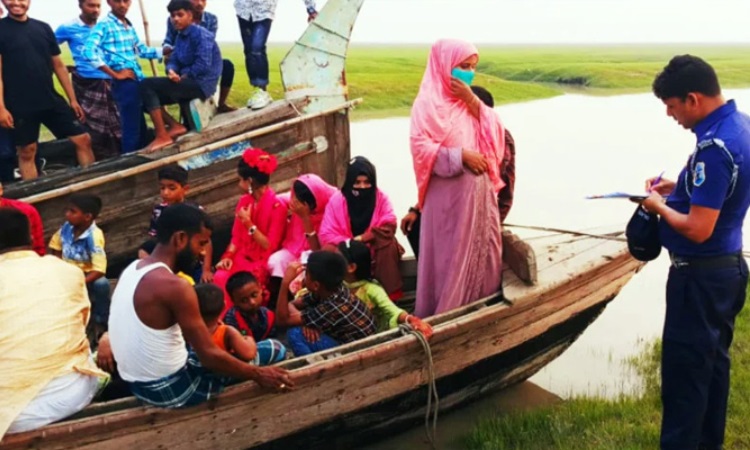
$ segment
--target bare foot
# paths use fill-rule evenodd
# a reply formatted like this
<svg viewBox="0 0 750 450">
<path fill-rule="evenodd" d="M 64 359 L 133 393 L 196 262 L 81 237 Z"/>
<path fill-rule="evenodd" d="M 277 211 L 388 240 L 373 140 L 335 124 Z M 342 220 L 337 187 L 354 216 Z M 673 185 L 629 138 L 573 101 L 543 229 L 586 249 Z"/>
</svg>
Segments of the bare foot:
<svg viewBox="0 0 750 450">
<path fill-rule="evenodd" d="M 165 148 L 173 144 L 175 140 L 170 136 L 162 137 L 158 137 L 148 145 L 144 151 L 144 153 L 152 153 Z"/>
<path fill-rule="evenodd" d="M 237 110 L 237 108 L 235 107 L 230 106 L 226 104 L 222 104 L 218 106 L 217 111 L 218 114 L 233 112 Z"/>
<path fill-rule="evenodd" d="M 173 139 L 175 139 L 187 133 L 188 129 L 184 126 L 180 124 L 174 124 L 176 125 L 172 125 L 168 131 L 169 136 Z"/>
</svg>

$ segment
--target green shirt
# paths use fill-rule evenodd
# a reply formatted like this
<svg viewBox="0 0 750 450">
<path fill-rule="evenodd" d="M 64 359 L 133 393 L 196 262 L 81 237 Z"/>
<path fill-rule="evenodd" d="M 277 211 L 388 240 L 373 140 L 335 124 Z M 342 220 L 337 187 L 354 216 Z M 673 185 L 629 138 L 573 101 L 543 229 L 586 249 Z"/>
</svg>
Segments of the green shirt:
<svg viewBox="0 0 750 450">
<path fill-rule="evenodd" d="M 367 305 L 375 318 L 375 323 L 377 332 L 381 332 L 398 327 L 399 324 L 398 319 L 405 311 L 394 304 L 385 291 L 382 286 L 375 282 L 365 280 L 346 284 L 354 295 Z"/>
</svg>

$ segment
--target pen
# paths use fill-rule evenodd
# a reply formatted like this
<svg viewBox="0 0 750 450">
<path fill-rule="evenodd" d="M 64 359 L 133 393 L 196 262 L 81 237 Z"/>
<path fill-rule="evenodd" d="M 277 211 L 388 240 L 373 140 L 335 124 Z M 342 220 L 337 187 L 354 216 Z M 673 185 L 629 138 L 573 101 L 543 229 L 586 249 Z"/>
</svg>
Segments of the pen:
<svg viewBox="0 0 750 450">
<path fill-rule="evenodd" d="M 665 172 L 666 171 L 662 171 L 656 178 L 652 183 L 650 188 L 649 191 L 650 192 L 653 187 L 659 184 Z"/>
</svg>

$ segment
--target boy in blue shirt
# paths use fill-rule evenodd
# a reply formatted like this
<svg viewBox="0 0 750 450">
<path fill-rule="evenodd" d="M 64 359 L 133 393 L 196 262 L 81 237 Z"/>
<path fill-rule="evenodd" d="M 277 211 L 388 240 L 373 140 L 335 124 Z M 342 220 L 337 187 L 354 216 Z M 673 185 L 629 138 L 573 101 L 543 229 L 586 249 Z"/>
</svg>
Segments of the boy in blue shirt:
<svg viewBox="0 0 750 450">
<path fill-rule="evenodd" d="M 80 15 L 73 20 L 58 27 L 55 33 L 58 44 L 68 43 L 75 65 L 72 75 L 73 87 L 80 104 L 88 118 L 84 124 L 92 138 L 92 144 L 97 160 L 103 159 L 119 155 L 122 136 L 120 120 L 118 112 L 112 96 L 111 77 L 91 65 L 83 56 L 83 51 L 88 37 L 96 24 L 100 14 L 102 0 L 79 0 Z"/>
</svg>

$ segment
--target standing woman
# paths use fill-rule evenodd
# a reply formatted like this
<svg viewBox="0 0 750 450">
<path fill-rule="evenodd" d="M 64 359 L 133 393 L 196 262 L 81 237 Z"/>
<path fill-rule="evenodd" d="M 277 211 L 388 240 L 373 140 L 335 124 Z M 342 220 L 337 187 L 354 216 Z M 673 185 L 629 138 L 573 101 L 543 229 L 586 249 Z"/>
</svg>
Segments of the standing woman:
<svg viewBox="0 0 750 450">
<path fill-rule="evenodd" d="M 239 186 L 245 193 L 238 202 L 230 245 L 216 266 L 217 270 L 213 282 L 225 290 L 225 304 L 231 305 L 225 287 L 230 276 L 239 271 L 249 272 L 255 276 L 261 286 L 266 287 L 269 278 L 268 263 L 269 258 L 279 247 L 285 232 L 286 220 L 286 209 L 269 186 L 270 177 L 277 167 L 277 159 L 260 149 L 250 148 L 245 151 L 238 164 Z M 267 302 L 267 297 L 264 301 L 264 307 Z"/>
<path fill-rule="evenodd" d="M 397 220 L 390 200 L 377 186 L 376 168 L 368 159 L 358 156 L 351 160 L 342 189 L 331 198 L 321 224 L 319 234 L 321 246 L 336 245 L 349 239 L 361 241 L 368 245 L 373 255 L 373 275 L 381 284 L 392 300 L 399 300 L 403 295 L 403 284 L 399 264 L 403 251 L 396 239 Z"/>
<path fill-rule="evenodd" d="M 457 308 L 497 292 L 501 286 L 502 256 L 502 240 L 497 194 L 503 186 L 500 173 L 504 150 L 504 129 L 493 109 L 486 106 L 470 90 L 478 60 L 478 51 L 472 44 L 455 40 L 440 40 L 433 45 L 420 90 L 412 109 L 410 141 L 422 215 L 416 310 L 416 315 L 423 318 Z"/>
</svg>

